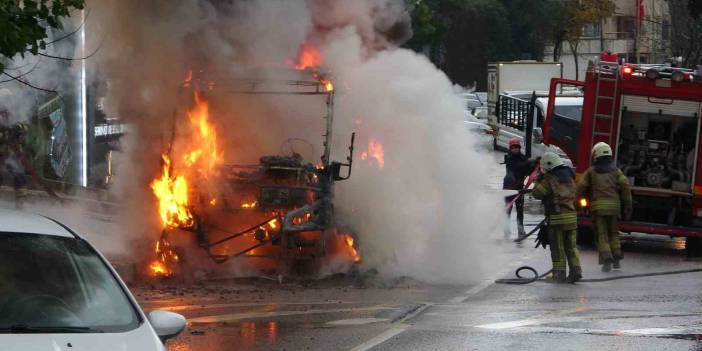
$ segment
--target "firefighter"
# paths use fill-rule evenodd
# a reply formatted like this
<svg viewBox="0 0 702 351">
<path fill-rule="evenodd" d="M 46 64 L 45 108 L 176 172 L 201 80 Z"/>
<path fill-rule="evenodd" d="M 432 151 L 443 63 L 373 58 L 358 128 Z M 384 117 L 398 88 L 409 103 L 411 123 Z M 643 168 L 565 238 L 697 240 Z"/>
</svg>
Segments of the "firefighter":
<svg viewBox="0 0 702 351">
<path fill-rule="evenodd" d="M 536 198 L 541 200 L 544 206 L 546 218 L 547 238 L 538 238 L 542 244 L 547 239 L 550 246 L 553 269 L 553 278 L 555 282 L 562 283 L 567 282 L 574 283 L 582 278 L 582 271 L 580 263 L 579 254 L 576 244 L 577 230 L 577 216 L 575 207 L 576 191 L 575 175 L 572 169 L 564 164 L 562 159 L 553 152 L 546 152 L 540 160 L 540 167 L 541 173 L 537 179 L 532 194 Z M 570 273 L 566 278 L 566 262 Z"/>
<path fill-rule="evenodd" d="M 21 208 L 25 193 L 24 188 L 27 184 L 27 178 L 23 164 L 21 159 L 24 157 L 22 148 L 27 136 L 30 127 L 24 123 L 19 123 L 12 126 L 0 128 L 0 184 L 5 182 L 12 183 L 14 196 L 14 203 L 17 208 Z"/>
<path fill-rule="evenodd" d="M 509 151 L 504 157 L 504 163 L 506 167 L 506 173 L 503 182 L 503 189 L 508 190 L 522 190 L 526 179 L 535 167 L 535 161 L 528 159 L 521 151 L 521 141 L 517 138 L 509 140 Z M 520 238 L 526 235 L 523 224 L 524 220 L 524 203 L 523 196 L 519 194 L 505 197 L 507 223 L 505 226 L 505 238 L 511 237 L 511 227 L 509 219 L 511 218 L 512 207 L 516 206 L 517 217 L 518 235 Z M 514 206 L 508 205 L 516 198 Z"/>
<path fill-rule="evenodd" d="M 632 211 L 632 197 L 628 180 L 624 174 L 614 164 L 612 158 L 612 148 L 604 142 L 599 142 L 592 148 L 593 165 L 585 172 L 578 186 L 578 197 L 588 197 L 591 202 L 590 206 L 596 233 L 596 243 L 599 254 L 599 263 L 602 267 L 602 272 L 610 272 L 612 268 L 619 269 L 622 254 L 617 222 L 622 206 L 624 211 L 624 219 L 629 221 Z"/>
</svg>

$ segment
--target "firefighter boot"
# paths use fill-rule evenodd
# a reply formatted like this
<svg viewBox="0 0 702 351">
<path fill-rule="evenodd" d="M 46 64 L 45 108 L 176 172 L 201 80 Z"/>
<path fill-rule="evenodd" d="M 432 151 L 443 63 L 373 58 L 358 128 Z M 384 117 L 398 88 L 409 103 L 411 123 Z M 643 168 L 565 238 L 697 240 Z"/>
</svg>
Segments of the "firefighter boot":
<svg viewBox="0 0 702 351">
<path fill-rule="evenodd" d="M 619 269 L 621 268 L 620 259 L 616 259 L 613 261 L 612 268 L 615 269 Z"/>
<path fill-rule="evenodd" d="M 611 259 L 606 259 L 602 267 L 602 272 L 611 272 L 613 260 Z"/>
<path fill-rule="evenodd" d="M 576 269 L 571 269 L 567 278 L 567 282 L 572 284 L 582 279 L 582 274 L 580 270 Z"/>
<path fill-rule="evenodd" d="M 566 283 L 567 281 L 566 276 L 566 272 L 564 271 L 554 271 L 553 274 L 553 281 L 556 283 Z"/>
<path fill-rule="evenodd" d="M 524 228 L 523 224 L 519 224 L 518 227 L 518 237 L 519 239 L 523 239 L 526 235 L 526 232 Z"/>
</svg>

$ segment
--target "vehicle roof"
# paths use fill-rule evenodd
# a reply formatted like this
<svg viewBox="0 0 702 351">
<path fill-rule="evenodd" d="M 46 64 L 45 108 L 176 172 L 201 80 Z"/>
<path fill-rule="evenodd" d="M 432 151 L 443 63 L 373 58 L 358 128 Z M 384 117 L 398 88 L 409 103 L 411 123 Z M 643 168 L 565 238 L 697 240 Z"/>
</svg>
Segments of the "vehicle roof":
<svg viewBox="0 0 702 351">
<path fill-rule="evenodd" d="M 0 236 L 3 232 L 8 233 L 19 233 L 36 234 L 51 235 L 65 237 L 74 237 L 73 234 L 57 223 L 52 220 L 37 214 L 12 209 L 0 208 Z"/>
<path fill-rule="evenodd" d="M 583 97 L 556 97 L 556 105 L 567 106 L 578 106 L 583 105 Z M 542 105 L 545 106 L 547 105 L 549 99 L 547 97 L 543 97 L 541 98 L 537 98 L 537 103 Z"/>
</svg>

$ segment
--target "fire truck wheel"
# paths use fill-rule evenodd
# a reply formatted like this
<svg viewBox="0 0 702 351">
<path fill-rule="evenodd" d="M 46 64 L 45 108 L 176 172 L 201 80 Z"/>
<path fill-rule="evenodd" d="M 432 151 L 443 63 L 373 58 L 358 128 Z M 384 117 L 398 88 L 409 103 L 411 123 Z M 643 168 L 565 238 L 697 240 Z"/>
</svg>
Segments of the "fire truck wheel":
<svg viewBox="0 0 702 351">
<path fill-rule="evenodd" d="M 594 233 L 591 227 L 579 227 L 578 230 L 577 240 L 577 244 L 582 245 L 589 246 L 593 246 L 595 241 Z"/>
<path fill-rule="evenodd" d="M 686 255 L 689 257 L 702 257 L 702 238 L 694 237 L 687 237 L 686 240 L 685 247 Z"/>
</svg>

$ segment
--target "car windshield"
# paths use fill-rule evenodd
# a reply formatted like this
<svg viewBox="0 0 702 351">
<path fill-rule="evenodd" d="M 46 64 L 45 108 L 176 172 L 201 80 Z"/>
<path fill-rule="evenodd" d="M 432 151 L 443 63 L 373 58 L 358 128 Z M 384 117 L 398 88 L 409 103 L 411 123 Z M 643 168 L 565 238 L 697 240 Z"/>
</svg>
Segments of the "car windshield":
<svg viewBox="0 0 702 351">
<path fill-rule="evenodd" d="M 482 104 L 479 100 L 471 99 L 467 99 L 466 102 L 466 107 L 469 109 L 482 106 Z"/>
<path fill-rule="evenodd" d="M 582 114 L 582 105 L 555 105 L 554 108 L 554 113 L 557 115 L 568 118 L 573 120 L 580 121 Z"/>
<path fill-rule="evenodd" d="M 0 308 L 0 333 L 61 332 L 121 332 L 131 330 L 139 326 L 140 320 L 133 306 L 118 283 L 105 264 L 92 248 L 81 239 L 45 235 L 10 233 L 0 233 Z"/>
</svg>

